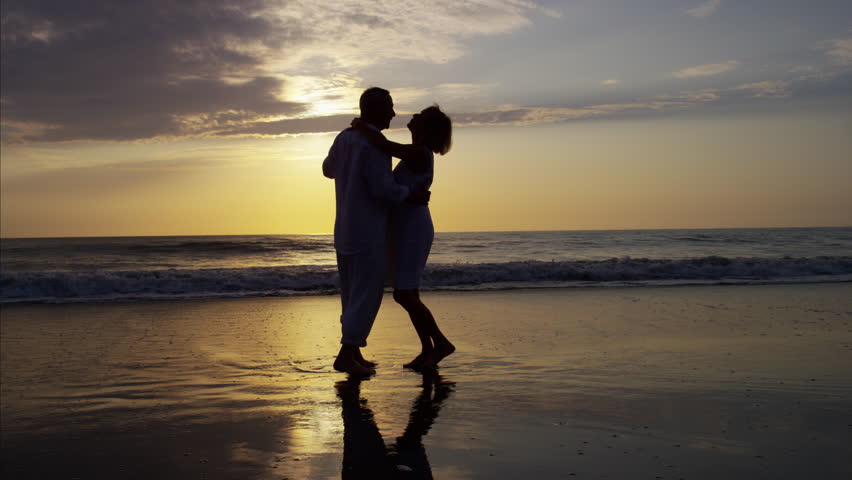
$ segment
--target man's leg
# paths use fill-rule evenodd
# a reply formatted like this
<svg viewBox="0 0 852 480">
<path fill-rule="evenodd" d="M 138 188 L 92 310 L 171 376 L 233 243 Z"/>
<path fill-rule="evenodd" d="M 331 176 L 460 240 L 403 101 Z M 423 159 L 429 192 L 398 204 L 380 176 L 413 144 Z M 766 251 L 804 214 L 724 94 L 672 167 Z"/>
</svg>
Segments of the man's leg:
<svg viewBox="0 0 852 480">
<path fill-rule="evenodd" d="M 346 291 L 347 302 L 343 310 L 342 320 L 342 346 L 334 367 L 338 370 L 347 372 L 354 375 L 368 375 L 375 372 L 360 363 L 360 347 L 366 346 L 366 342 L 382 300 L 385 269 L 385 256 L 382 250 L 358 254 L 337 256 L 340 274 L 341 289 Z"/>
<path fill-rule="evenodd" d="M 346 311 L 350 295 L 349 289 L 352 283 L 348 281 L 344 281 L 342 272 L 340 275 L 341 281 L 341 296 L 342 312 L 340 318 L 341 326 L 342 324 L 344 315 Z M 362 365 L 368 368 L 375 368 L 377 364 L 374 362 L 366 360 L 358 348 L 355 353 L 356 360 Z M 339 253 L 337 256 L 338 271 L 343 272 L 346 267 L 341 267 L 341 256 Z"/>
<path fill-rule="evenodd" d="M 352 310 L 349 305 L 352 299 L 352 293 L 353 289 L 356 285 L 356 263 L 353 255 L 342 255 L 337 253 L 337 261 L 341 293 L 341 300 L 342 312 L 340 317 L 341 329 L 343 329 L 344 321 L 347 316 L 347 312 Z M 356 353 L 360 348 L 356 345 L 346 345 L 342 345 L 333 365 L 336 370 L 346 372 L 359 377 L 371 375 L 373 371 L 358 362 Z"/>
</svg>

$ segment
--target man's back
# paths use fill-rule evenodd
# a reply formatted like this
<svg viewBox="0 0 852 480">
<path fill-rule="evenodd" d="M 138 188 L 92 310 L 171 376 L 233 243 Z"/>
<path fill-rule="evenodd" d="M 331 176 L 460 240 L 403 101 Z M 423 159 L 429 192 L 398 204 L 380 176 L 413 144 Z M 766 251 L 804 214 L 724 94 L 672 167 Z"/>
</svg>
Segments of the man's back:
<svg viewBox="0 0 852 480">
<path fill-rule="evenodd" d="M 324 176 L 335 179 L 336 207 L 335 232 L 335 249 L 342 254 L 353 254 L 384 247 L 387 228 L 388 207 L 405 199 L 408 194 L 408 188 L 395 182 L 392 174 L 390 157 L 370 145 L 364 137 L 355 131 L 346 129 L 337 136 L 323 164 Z"/>
</svg>

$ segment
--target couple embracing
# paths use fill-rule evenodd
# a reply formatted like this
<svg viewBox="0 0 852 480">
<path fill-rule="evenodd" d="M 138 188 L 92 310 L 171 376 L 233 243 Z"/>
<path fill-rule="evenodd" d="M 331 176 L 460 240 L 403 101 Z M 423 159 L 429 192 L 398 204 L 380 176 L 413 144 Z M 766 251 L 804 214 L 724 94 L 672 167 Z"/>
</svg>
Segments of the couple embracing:
<svg viewBox="0 0 852 480">
<path fill-rule="evenodd" d="M 420 281 L 433 240 L 434 231 L 428 205 L 434 169 L 434 153 L 444 154 L 449 150 L 451 139 L 451 120 L 436 106 L 429 107 L 414 116 L 407 126 L 411 133 L 411 144 L 400 144 L 388 140 L 381 134 L 395 115 L 392 98 L 387 90 L 375 87 L 363 91 L 360 100 L 361 117 L 337 136 L 323 164 L 323 175 L 335 180 L 336 212 L 334 239 L 340 280 L 342 307 L 342 331 L 341 348 L 334 363 L 334 369 L 356 376 L 367 376 L 375 373 L 375 363 L 365 359 L 361 353 L 381 304 L 387 272 L 392 274 L 394 291 L 393 297 L 407 312 L 421 342 L 421 353 L 404 367 L 421 370 L 433 368 L 456 349 L 439 329 L 432 314 L 419 298 Z M 391 156 L 401 159 L 396 168 L 392 170 Z"/>
</svg>

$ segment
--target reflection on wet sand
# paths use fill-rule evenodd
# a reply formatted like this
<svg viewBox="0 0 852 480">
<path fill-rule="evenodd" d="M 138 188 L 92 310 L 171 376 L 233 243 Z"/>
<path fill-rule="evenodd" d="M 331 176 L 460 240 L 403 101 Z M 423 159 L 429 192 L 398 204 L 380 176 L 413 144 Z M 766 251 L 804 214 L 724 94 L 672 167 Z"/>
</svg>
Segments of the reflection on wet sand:
<svg viewBox="0 0 852 480">
<path fill-rule="evenodd" d="M 337 395 L 340 399 L 344 426 L 344 442 L 342 476 L 343 480 L 366 479 L 433 479 L 432 474 L 422 439 L 426 435 L 436 419 L 444 402 L 454 389 L 455 383 L 444 380 L 437 372 L 422 372 L 422 388 L 412 405 L 408 423 L 403 434 L 389 448 L 385 443 L 375 422 L 374 414 L 367 404 L 367 400 L 361 398 L 360 387 L 362 382 L 367 380 L 360 378 L 350 378 L 336 384 Z"/>
<path fill-rule="evenodd" d="M 400 367 L 413 353 L 411 325 L 403 309 L 389 308 L 371 338 L 370 356 L 381 364 L 380 374 L 366 382 L 334 384 L 345 377 L 329 369 L 339 334 L 339 298 L 318 297 L 84 305 L 0 305 L 0 478 L 171 479 L 339 479 L 346 449 L 344 478 L 436 477 L 444 480 L 681 477 L 693 480 L 728 478 L 852 478 L 849 437 L 852 412 L 852 284 L 829 284 L 433 293 L 429 308 L 448 323 L 464 352 L 442 366 L 442 374 L 465 387 L 454 391 L 445 380 L 425 378 Z M 377 475 L 365 474 L 361 458 L 373 460 Z"/>
</svg>

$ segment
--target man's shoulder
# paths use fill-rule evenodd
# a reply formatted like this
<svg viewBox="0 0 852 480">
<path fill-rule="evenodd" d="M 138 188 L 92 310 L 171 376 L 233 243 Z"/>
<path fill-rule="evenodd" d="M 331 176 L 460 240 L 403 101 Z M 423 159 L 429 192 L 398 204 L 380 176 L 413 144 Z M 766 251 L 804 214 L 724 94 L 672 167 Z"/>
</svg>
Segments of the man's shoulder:
<svg viewBox="0 0 852 480">
<path fill-rule="evenodd" d="M 366 139 L 359 133 L 355 129 L 347 128 L 338 134 L 335 139 L 335 143 L 356 144 L 362 144 L 366 143 Z"/>
<path fill-rule="evenodd" d="M 340 132 L 335 139 L 335 144 L 346 147 L 355 153 L 360 154 L 371 155 L 388 156 L 382 152 L 371 144 L 369 142 L 366 137 L 354 129 L 347 129 Z"/>
</svg>

